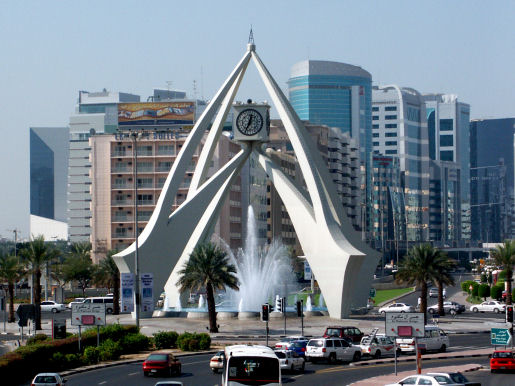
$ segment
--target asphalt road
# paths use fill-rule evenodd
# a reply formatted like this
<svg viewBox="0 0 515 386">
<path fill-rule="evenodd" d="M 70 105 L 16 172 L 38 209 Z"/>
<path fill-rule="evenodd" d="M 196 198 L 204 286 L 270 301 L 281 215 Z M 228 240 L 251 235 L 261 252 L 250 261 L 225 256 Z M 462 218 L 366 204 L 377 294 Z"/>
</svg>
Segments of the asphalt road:
<svg viewBox="0 0 515 386">
<path fill-rule="evenodd" d="M 158 381 L 167 379 L 181 381 L 185 386 L 196 385 L 221 385 L 221 375 L 212 374 L 209 368 L 209 362 L 210 354 L 190 357 L 181 358 L 183 372 L 180 377 L 163 378 L 159 377 L 144 377 L 141 368 L 141 362 L 97 370 L 69 376 L 67 386 L 84 385 L 92 386 L 97 385 L 130 386 L 143 385 L 153 385 Z M 283 383 L 290 383 L 298 385 L 346 385 L 367 378 L 392 373 L 394 369 L 394 364 L 381 364 L 366 366 L 351 366 L 347 364 L 332 365 L 307 363 L 305 373 L 293 374 L 283 373 Z M 482 385 L 510 385 L 515 376 L 508 374 L 491 374 L 487 372 L 476 371 L 467 375 L 470 380 L 481 379 Z M 463 358 L 461 359 L 433 360 L 424 360 L 422 365 L 425 372 L 430 371 L 430 368 L 444 365 L 448 366 L 472 363 L 477 363 L 488 367 L 488 358 Z M 411 362 L 398 365 L 398 371 L 415 371 L 415 362 Z"/>
</svg>

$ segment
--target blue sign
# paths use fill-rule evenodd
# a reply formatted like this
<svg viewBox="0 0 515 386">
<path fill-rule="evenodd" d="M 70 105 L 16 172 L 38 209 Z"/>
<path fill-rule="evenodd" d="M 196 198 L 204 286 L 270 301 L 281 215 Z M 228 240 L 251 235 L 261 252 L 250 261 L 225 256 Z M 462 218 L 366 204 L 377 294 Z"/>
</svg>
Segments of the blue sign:
<svg viewBox="0 0 515 386">
<path fill-rule="evenodd" d="M 505 328 L 492 328 L 491 331 L 491 344 L 494 345 L 509 345 L 511 341 L 511 335 L 509 329 Z"/>
</svg>

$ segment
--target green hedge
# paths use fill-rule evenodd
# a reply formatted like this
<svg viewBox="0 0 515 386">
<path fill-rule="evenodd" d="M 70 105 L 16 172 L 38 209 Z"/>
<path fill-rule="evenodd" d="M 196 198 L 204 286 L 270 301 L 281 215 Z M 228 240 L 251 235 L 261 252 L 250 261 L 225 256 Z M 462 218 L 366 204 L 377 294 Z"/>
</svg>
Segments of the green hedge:
<svg viewBox="0 0 515 386">
<path fill-rule="evenodd" d="M 483 298 L 485 299 L 490 296 L 490 286 L 487 284 L 480 284 L 478 290 L 478 296 Z"/>
<path fill-rule="evenodd" d="M 158 332 L 153 334 L 155 348 L 159 350 L 160 349 L 175 348 L 177 344 L 178 334 L 177 332 L 173 331 L 160 331 Z"/>
<path fill-rule="evenodd" d="M 177 338 L 177 347 L 184 351 L 191 351 L 206 350 L 210 348 L 211 340 L 209 334 L 205 333 L 192 333 L 186 332 L 182 334 Z"/>
<path fill-rule="evenodd" d="M 501 300 L 502 296 L 502 292 L 504 291 L 504 284 L 500 284 L 502 285 L 495 285 L 491 287 L 490 296 L 493 299 L 497 300 Z"/>
</svg>

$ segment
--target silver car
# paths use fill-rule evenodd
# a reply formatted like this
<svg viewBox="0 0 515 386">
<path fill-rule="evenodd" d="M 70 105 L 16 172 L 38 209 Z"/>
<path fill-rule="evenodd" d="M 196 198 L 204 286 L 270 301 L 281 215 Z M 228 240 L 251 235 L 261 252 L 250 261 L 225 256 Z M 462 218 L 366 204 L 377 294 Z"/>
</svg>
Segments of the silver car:
<svg viewBox="0 0 515 386">
<path fill-rule="evenodd" d="M 66 306 L 63 304 L 57 303 L 53 301 L 42 301 L 40 304 L 40 308 L 42 312 L 50 312 L 55 313 L 66 310 Z"/>
<path fill-rule="evenodd" d="M 63 378 L 60 374 L 56 373 L 38 373 L 34 378 L 31 384 L 33 386 L 61 386 L 67 382 L 67 379 Z"/>
</svg>

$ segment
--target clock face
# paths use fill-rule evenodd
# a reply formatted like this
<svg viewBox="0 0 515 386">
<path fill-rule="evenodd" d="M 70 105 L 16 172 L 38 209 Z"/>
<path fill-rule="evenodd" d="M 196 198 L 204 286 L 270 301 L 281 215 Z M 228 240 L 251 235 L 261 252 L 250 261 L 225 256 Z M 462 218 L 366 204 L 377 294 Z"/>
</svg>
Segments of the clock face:
<svg viewBox="0 0 515 386">
<path fill-rule="evenodd" d="M 236 122 L 237 129 L 243 134 L 249 136 L 255 135 L 257 133 L 262 129 L 263 125 L 263 119 L 261 115 L 257 110 L 253 109 L 245 109 L 239 113 Z"/>
</svg>

